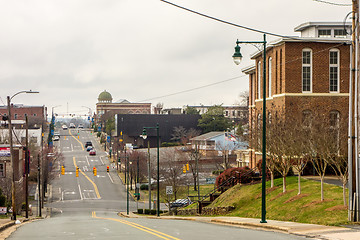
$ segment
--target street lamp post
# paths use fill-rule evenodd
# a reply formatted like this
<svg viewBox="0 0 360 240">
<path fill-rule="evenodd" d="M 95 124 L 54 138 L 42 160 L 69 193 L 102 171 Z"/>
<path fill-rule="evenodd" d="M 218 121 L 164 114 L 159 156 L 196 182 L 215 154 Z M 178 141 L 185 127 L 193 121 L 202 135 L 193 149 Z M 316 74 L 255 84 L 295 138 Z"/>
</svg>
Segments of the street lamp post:
<svg viewBox="0 0 360 240">
<path fill-rule="evenodd" d="M 14 160 L 14 156 L 13 143 L 12 134 L 11 115 L 11 100 L 16 96 L 19 94 L 24 93 L 38 93 L 40 92 L 28 90 L 30 91 L 22 91 L 18 92 L 12 96 L 7 96 L 8 110 L 8 121 L 9 133 L 10 153 L 11 162 L 12 176 L 12 183 L 11 187 L 12 197 L 12 210 L 13 214 L 12 219 L 15 220 L 16 220 L 16 212 L 15 193 L 16 193 L 15 186 L 15 179 Z"/>
<path fill-rule="evenodd" d="M 266 167 L 266 34 L 264 34 L 263 37 L 263 41 L 236 41 L 235 53 L 234 53 L 233 57 L 235 64 L 239 65 L 241 61 L 242 57 L 239 44 L 241 43 L 248 44 L 263 44 L 263 114 L 262 118 L 263 122 L 262 137 L 262 189 L 262 202 L 261 219 L 260 223 L 266 223 Z"/>
<path fill-rule="evenodd" d="M 142 138 L 145 139 L 147 138 L 147 129 L 156 129 L 157 133 L 157 215 L 159 218 L 160 214 L 160 192 L 159 175 L 160 175 L 159 170 L 159 125 L 157 122 L 156 127 L 144 127 L 143 129 Z M 150 185 L 149 188 L 151 187 Z"/>
</svg>

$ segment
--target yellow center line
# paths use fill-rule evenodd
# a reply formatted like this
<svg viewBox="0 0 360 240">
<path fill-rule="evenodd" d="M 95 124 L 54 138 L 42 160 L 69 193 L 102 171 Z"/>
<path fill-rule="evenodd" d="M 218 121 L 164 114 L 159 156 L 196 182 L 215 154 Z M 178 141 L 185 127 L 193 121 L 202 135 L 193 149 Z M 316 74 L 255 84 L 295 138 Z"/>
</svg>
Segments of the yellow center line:
<svg viewBox="0 0 360 240">
<path fill-rule="evenodd" d="M 101 199 L 101 197 L 96 184 L 79 168 L 79 172 L 80 171 L 82 175 L 84 175 L 87 180 L 91 182 L 94 187 L 95 192 L 98 199 Z M 75 140 L 79 142 L 82 148 L 83 151 L 84 149 L 84 147 L 82 143 L 76 138 L 72 134 L 69 128 L 69 133 Z M 77 167 L 77 163 L 76 165 L 75 157 L 73 157 L 73 162 L 76 169 Z"/>
<path fill-rule="evenodd" d="M 84 147 L 80 140 L 78 139 L 72 134 L 70 129 L 69 128 L 69 133 L 75 140 L 79 142 L 82 148 L 83 151 L 84 149 Z"/>
<path fill-rule="evenodd" d="M 178 238 L 176 238 L 166 234 L 150 228 L 143 226 L 139 224 L 134 223 L 124 220 L 117 219 L 113 218 L 109 218 L 97 217 L 95 211 L 92 212 L 92 217 L 94 218 L 108 220 L 119 222 L 130 226 L 140 230 L 151 234 L 163 239 L 168 240 L 172 239 L 177 240 L 181 240 Z"/>
<path fill-rule="evenodd" d="M 94 188 L 96 195 L 98 199 L 101 199 L 101 197 L 96 184 L 79 168 L 79 170 L 81 173 L 81 174 L 85 176 L 85 179 L 86 177 L 88 181 L 91 182 Z M 77 167 L 77 166 L 76 162 L 75 157 L 73 157 L 73 162 L 76 169 Z"/>
</svg>

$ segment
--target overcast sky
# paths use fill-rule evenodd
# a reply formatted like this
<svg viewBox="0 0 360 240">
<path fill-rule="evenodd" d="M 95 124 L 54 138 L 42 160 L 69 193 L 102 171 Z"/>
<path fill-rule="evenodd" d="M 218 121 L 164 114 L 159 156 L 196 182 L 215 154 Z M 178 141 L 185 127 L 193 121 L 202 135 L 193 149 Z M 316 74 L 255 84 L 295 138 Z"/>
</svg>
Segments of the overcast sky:
<svg viewBox="0 0 360 240">
<path fill-rule="evenodd" d="M 38 90 L 41 94 L 21 94 L 12 99 L 14 103 L 32 105 L 45 105 L 50 109 L 55 106 L 62 105 L 54 110 L 58 113 L 85 113 L 89 111 L 81 106 L 91 107 L 94 112 L 99 93 L 106 89 L 112 94 L 113 100 L 126 99 L 131 102 L 136 102 L 146 100 L 154 105 L 159 102 L 163 102 L 165 108 L 189 105 L 211 105 L 218 104 L 231 105 L 238 101 L 240 93 L 248 89 L 248 78 L 242 74 L 241 69 L 252 64 L 249 55 L 257 50 L 251 45 L 242 45 L 243 61 L 238 67 L 234 64 L 231 57 L 233 53 L 236 39 L 262 41 L 262 35 L 211 20 L 174 7 L 158 0 L 0 0 L 0 72 L 1 86 L 0 90 L 1 104 L 6 104 L 6 96 L 11 95 L 21 90 Z M 285 35 L 300 35 L 292 30 L 302 23 L 310 21 L 343 21 L 347 13 L 351 11 L 351 6 L 336 6 L 309 0 L 169 0 L 172 2 L 191 9 L 241 25 Z M 154 99 L 154 98 L 223 81 L 232 78 L 236 79 L 212 86 L 172 96 Z M 328 0 L 338 3 L 351 3 L 351 0 Z"/>
</svg>

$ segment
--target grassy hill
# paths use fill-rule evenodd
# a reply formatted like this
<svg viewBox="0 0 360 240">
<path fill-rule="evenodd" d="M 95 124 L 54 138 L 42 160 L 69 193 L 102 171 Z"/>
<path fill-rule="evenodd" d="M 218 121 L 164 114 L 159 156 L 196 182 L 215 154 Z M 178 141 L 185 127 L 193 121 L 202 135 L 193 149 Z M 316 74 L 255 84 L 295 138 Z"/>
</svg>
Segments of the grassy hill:
<svg viewBox="0 0 360 240">
<path fill-rule="evenodd" d="M 303 179 L 301 183 L 302 187 L 302 195 L 297 195 L 298 189 L 297 177 L 287 177 L 287 193 L 282 193 L 282 179 L 275 179 L 275 187 L 270 189 L 270 182 L 267 182 L 267 200 L 266 198 L 267 219 L 317 224 L 330 225 L 339 225 L 347 222 L 347 207 L 343 207 L 342 188 L 334 185 L 324 184 L 324 193 L 325 199 L 322 203 L 320 200 L 320 182 Z M 244 186 L 237 185 L 227 191 L 223 194 L 210 205 L 207 207 L 217 207 L 234 206 L 235 210 L 229 216 L 234 216 L 256 218 L 261 218 L 261 184 Z"/>
</svg>

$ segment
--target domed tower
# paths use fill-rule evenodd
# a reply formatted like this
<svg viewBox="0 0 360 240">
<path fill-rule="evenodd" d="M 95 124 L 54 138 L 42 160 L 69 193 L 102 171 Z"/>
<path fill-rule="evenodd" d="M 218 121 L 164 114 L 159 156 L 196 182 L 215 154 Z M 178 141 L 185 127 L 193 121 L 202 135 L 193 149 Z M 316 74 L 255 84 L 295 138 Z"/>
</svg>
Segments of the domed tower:
<svg viewBox="0 0 360 240">
<path fill-rule="evenodd" d="M 113 99 L 111 94 L 105 90 L 99 94 L 98 99 L 98 103 L 112 103 L 112 101 Z"/>
</svg>

